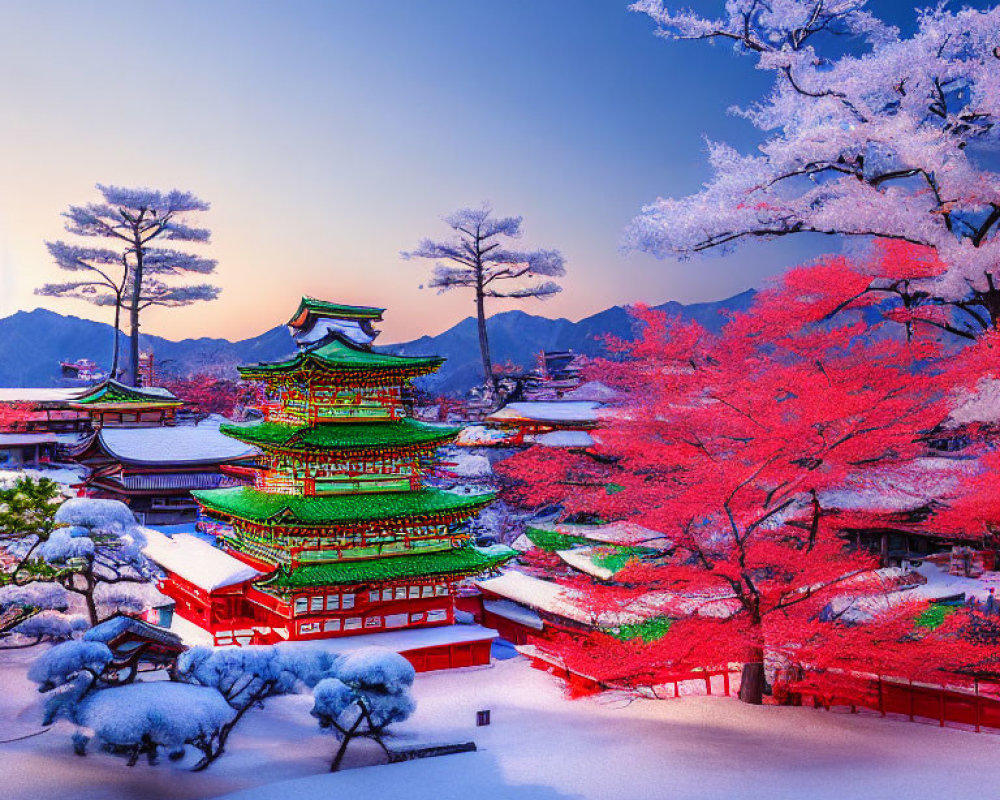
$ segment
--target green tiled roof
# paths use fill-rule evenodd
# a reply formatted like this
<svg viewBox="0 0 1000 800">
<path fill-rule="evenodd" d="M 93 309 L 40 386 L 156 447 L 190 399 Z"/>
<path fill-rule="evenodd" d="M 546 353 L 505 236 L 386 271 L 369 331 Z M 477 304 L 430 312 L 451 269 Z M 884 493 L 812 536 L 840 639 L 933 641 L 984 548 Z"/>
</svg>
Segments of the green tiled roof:
<svg viewBox="0 0 1000 800">
<path fill-rule="evenodd" d="M 517 554 L 511 549 L 484 551 L 471 546 L 448 551 L 410 555 L 388 556 L 375 559 L 330 562 L 323 564 L 300 566 L 289 572 L 282 568 L 276 575 L 261 584 L 278 588 L 290 589 L 341 584 L 355 584 L 373 581 L 385 581 L 436 575 L 478 574 L 498 566 Z"/>
<path fill-rule="evenodd" d="M 527 526 L 524 533 L 534 545 L 540 549 L 550 552 L 568 549 L 575 545 L 590 545 L 594 543 L 585 537 L 569 534 L 565 534 L 552 530 Z"/>
<path fill-rule="evenodd" d="M 308 297 L 303 297 L 298 309 L 289 322 L 290 325 L 305 312 L 311 312 L 317 315 L 351 319 L 366 319 L 381 320 L 385 309 L 381 308 L 339 304 Z"/>
<path fill-rule="evenodd" d="M 306 526 L 321 526 L 329 524 L 361 522 L 425 515 L 434 515 L 459 512 L 474 513 L 494 499 L 495 494 L 463 495 L 430 489 L 412 492 L 321 496 L 307 496 L 266 493 L 247 487 L 193 491 L 192 495 L 209 511 L 255 522 L 266 523 L 300 524 Z"/>
<path fill-rule="evenodd" d="M 174 395 L 164 390 L 156 391 L 151 391 L 125 385 L 113 380 L 108 380 L 95 387 L 92 391 L 72 402 L 76 404 L 137 403 L 146 404 L 153 403 L 178 405 L 182 402 Z"/>
<path fill-rule="evenodd" d="M 664 616 L 655 616 L 638 623 L 624 625 L 614 630 L 611 635 L 623 641 L 640 639 L 647 644 L 660 639 L 668 633 L 674 621 L 671 617 Z"/>
<path fill-rule="evenodd" d="M 402 356 L 376 352 L 361 347 L 357 347 L 339 338 L 334 339 L 315 349 L 302 351 L 284 362 L 267 363 L 238 367 L 240 374 L 247 376 L 266 373 L 292 372 L 312 364 L 331 370 L 382 369 L 414 369 L 422 371 L 438 368 L 445 359 L 437 356 Z"/>
<path fill-rule="evenodd" d="M 297 426 L 266 422 L 247 426 L 228 424 L 220 425 L 220 431 L 238 440 L 262 447 L 281 447 L 287 449 L 388 449 L 445 442 L 458 434 L 459 428 L 434 426 L 407 419 L 393 422 L 353 423 L 332 423 L 315 426 Z"/>
</svg>

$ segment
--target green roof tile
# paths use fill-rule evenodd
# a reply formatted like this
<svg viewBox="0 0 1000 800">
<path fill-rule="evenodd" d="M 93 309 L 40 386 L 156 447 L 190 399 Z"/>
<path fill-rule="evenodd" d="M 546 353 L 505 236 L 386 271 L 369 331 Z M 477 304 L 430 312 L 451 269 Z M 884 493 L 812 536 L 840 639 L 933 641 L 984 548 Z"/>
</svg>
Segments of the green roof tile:
<svg viewBox="0 0 1000 800">
<path fill-rule="evenodd" d="M 364 319 L 381 320 L 385 309 L 375 307 L 355 306 L 330 302 L 308 297 L 303 297 L 297 310 L 288 323 L 290 325 L 302 316 L 303 312 L 310 312 L 318 316 L 326 316 L 350 319 Z"/>
<path fill-rule="evenodd" d="M 289 572 L 283 569 L 260 585 L 289 589 L 342 584 L 354 584 L 372 581 L 384 581 L 437 575 L 478 574 L 496 567 L 516 555 L 515 551 L 508 549 L 484 551 L 471 546 L 448 551 L 413 555 L 386 556 L 375 559 L 330 562 L 323 564 L 299 566 Z"/>
<path fill-rule="evenodd" d="M 428 425 L 409 419 L 391 422 L 353 423 L 333 423 L 314 426 L 297 426 L 266 422 L 249 425 L 224 424 L 219 427 L 221 432 L 238 440 L 262 447 L 279 447 L 285 449 L 390 449 L 447 442 L 459 433 L 459 428 Z"/>
<path fill-rule="evenodd" d="M 238 367 L 240 374 L 247 376 L 268 373 L 292 372 L 313 364 L 329 370 L 384 369 L 396 369 L 424 371 L 437 369 L 444 361 L 443 357 L 433 356 L 402 356 L 377 352 L 353 345 L 339 338 L 335 338 L 314 350 L 303 350 L 286 361 Z"/>
<path fill-rule="evenodd" d="M 86 405 L 116 403 L 159 404 L 180 405 L 181 401 L 171 393 L 164 390 L 148 390 L 137 387 L 131 387 L 110 379 L 95 387 L 88 393 L 72 401 L 75 404 L 82 404 Z"/>
<path fill-rule="evenodd" d="M 266 493 L 247 487 L 193 491 L 192 495 L 209 511 L 255 522 L 277 522 L 317 527 L 330 524 L 362 522 L 425 515 L 434 515 L 459 512 L 474 513 L 494 499 L 495 494 L 461 495 L 432 489 L 410 492 L 322 496 L 306 496 Z"/>
</svg>

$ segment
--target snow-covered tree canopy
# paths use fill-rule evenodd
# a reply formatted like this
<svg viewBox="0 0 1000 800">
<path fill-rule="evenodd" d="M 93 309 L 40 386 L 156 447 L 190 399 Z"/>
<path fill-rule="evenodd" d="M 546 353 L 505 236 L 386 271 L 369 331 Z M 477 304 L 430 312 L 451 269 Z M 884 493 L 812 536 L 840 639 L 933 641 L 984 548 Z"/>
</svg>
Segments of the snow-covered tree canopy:
<svg viewBox="0 0 1000 800">
<path fill-rule="evenodd" d="M 485 305 L 486 298 L 546 298 L 562 290 L 556 281 L 543 279 L 560 277 L 565 274 L 565 260 L 558 250 L 521 251 L 504 248 L 504 240 L 520 238 L 522 231 L 522 217 L 494 217 L 490 207 L 485 204 L 479 208 L 463 208 L 444 218 L 444 222 L 456 233 L 452 239 L 435 241 L 428 238 L 421 240 L 415 250 L 400 253 L 404 259 L 433 259 L 435 264 L 429 286 L 442 292 L 457 288 L 472 289 L 477 310 L 477 321 L 484 382 L 496 394 L 497 388 L 487 336 Z"/>
<path fill-rule="evenodd" d="M 358 737 L 371 738 L 390 754 L 382 739 L 389 725 L 407 720 L 417 708 L 410 692 L 416 672 L 407 659 L 395 652 L 380 647 L 366 647 L 348 652 L 337 665 L 336 674 L 317 682 L 313 692 L 314 704 L 311 714 L 316 717 L 321 728 L 334 734 L 341 742 L 332 762 L 331 771 L 338 769 L 351 739 Z"/>
<path fill-rule="evenodd" d="M 65 214 L 67 231 L 78 236 L 104 238 L 116 246 L 99 248 L 58 241 L 46 243 L 50 253 L 60 269 L 83 274 L 78 280 L 46 284 L 35 291 L 42 295 L 80 299 L 99 305 L 116 307 L 114 363 L 117 367 L 117 341 L 121 310 L 126 307 L 130 310 L 131 345 L 131 372 L 134 380 L 138 366 L 139 312 L 152 305 L 175 307 L 217 298 L 220 289 L 210 284 L 174 285 L 163 279 L 193 274 L 210 274 L 216 269 L 216 260 L 153 244 L 153 240 L 208 243 L 211 231 L 186 223 L 187 214 L 209 210 L 209 204 L 188 192 L 176 190 L 165 192 L 144 188 L 127 188 L 97 184 L 102 202 L 70 206 Z"/>
<path fill-rule="evenodd" d="M 480 289 L 485 297 L 508 298 L 546 297 L 562 290 L 556 282 L 550 280 L 524 285 L 524 281 L 541 277 L 562 277 L 565 273 L 565 260 L 557 250 L 520 251 L 503 248 L 503 240 L 521 238 L 523 217 L 494 217 L 488 205 L 478 208 L 463 208 L 444 218 L 445 223 L 457 234 L 452 240 L 435 241 L 428 238 L 422 239 L 415 250 L 402 253 L 405 259 L 424 258 L 437 260 L 429 286 L 444 291 L 460 287 Z M 515 282 L 522 278 L 521 284 L 510 285 L 504 282 Z"/>
<path fill-rule="evenodd" d="M 24 479 L 11 489 L 0 491 L 0 546 L 12 564 L 2 577 L 7 582 L 19 587 L 37 580 L 56 583 L 64 590 L 80 595 L 85 603 L 91 625 L 99 622 L 97 587 L 115 585 L 111 604 L 118 608 L 128 604 L 124 596 L 129 585 L 146 590 L 156 568 L 142 554 L 145 538 L 130 509 L 119 501 L 72 497 L 60 506 L 57 487 Z M 50 603 L 36 610 L 61 608 L 58 604 Z"/>
<path fill-rule="evenodd" d="M 992 169 L 1000 136 L 1000 9 L 949 11 L 942 6 L 919 13 L 917 32 L 908 38 L 867 11 L 865 0 L 727 0 L 722 17 L 712 18 L 690 11 L 671 11 L 662 0 L 640 0 L 630 8 L 650 15 L 664 38 L 728 41 L 775 77 L 770 95 L 748 108 L 734 110 L 767 135 L 756 154 L 743 154 L 723 143 L 709 142 L 709 160 L 714 174 L 699 193 L 683 198 L 662 198 L 646 206 L 628 230 L 628 245 L 663 257 L 688 255 L 757 238 L 771 238 L 801 232 L 894 239 L 936 248 L 946 267 L 943 273 L 922 279 L 925 292 L 981 316 L 982 327 L 996 326 L 1000 317 L 996 278 L 1000 267 L 1000 173 Z"/>
</svg>

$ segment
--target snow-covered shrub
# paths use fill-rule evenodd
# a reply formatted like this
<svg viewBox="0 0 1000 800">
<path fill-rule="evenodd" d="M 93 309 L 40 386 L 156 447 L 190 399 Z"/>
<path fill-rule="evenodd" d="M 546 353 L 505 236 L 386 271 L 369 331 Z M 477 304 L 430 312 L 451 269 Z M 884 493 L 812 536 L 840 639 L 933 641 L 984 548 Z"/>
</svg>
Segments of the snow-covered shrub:
<svg viewBox="0 0 1000 800">
<path fill-rule="evenodd" d="M 88 641 L 73 641 L 59 644 L 41 655 L 32 665 L 28 672 L 28 678 L 39 685 L 39 690 L 43 692 L 52 690 L 85 672 L 97 678 L 112 659 L 112 652 L 104 643 Z"/>
<path fill-rule="evenodd" d="M 92 531 L 122 534 L 138 527 L 134 515 L 127 505 L 117 500 L 89 498 L 72 498 L 61 504 L 55 516 L 56 522 L 63 525 L 77 527 Z"/>
<path fill-rule="evenodd" d="M 55 610 L 48 610 L 37 613 L 12 629 L 13 633 L 37 642 L 45 640 L 61 642 L 75 637 L 87 630 L 90 626 L 89 621 L 81 615 L 68 614 Z"/>
<path fill-rule="evenodd" d="M 337 676 L 346 684 L 356 689 L 391 694 L 405 692 L 411 687 L 415 678 L 415 669 L 406 658 L 393 651 L 379 647 L 363 647 L 349 652 L 344 656 L 337 671 Z"/>
<path fill-rule="evenodd" d="M 376 741 L 388 755 L 388 749 L 382 740 L 389 725 L 407 720 L 415 710 L 415 703 L 410 693 L 415 675 L 414 667 L 402 656 L 385 648 L 369 647 L 348 652 L 340 662 L 336 677 L 327 678 L 316 684 L 313 693 L 314 704 L 311 714 L 317 718 L 320 728 L 332 732 L 341 742 L 332 762 L 331 771 L 338 769 L 350 741 L 355 738 L 369 738 Z"/>
<path fill-rule="evenodd" d="M 44 723 L 51 724 L 55 719 L 64 718 L 75 720 L 80 704 L 98 685 L 103 672 L 113 658 L 110 650 L 104 643 L 87 641 L 68 641 L 54 647 L 41 655 L 28 670 L 28 678 L 39 685 L 39 692 L 51 693 L 45 702 Z"/>
<path fill-rule="evenodd" d="M 145 752 L 153 761 L 158 747 L 162 748 L 173 758 L 181 757 L 187 744 L 196 747 L 207 757 L 217 749 L 221 734 L 233 720 L 237 713 L 215 689 L 173 682 L 156 681 L 106 689 L 91 694 L 80 705 L 76 715 L 77 722 L 85 729 L 76 740 L 77 751 L 82 752 L 89 737 L 95 737 L 107 747 L 130 755 L 130 764 L 134 764 L 140 754 Z"/>
</svg>

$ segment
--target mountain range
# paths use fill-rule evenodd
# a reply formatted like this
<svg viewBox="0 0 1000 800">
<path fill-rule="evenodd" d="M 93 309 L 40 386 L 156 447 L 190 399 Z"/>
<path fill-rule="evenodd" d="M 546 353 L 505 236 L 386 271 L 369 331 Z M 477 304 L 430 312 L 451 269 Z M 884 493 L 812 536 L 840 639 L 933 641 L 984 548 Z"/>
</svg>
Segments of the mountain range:
<svg viewBox="0 0 1000 800">
<path fill-rule="evenodd" d="M 0 387 L 36 386 L 48 387 L 61 385 L 59 361 L 89 358 L 106 367 L 110 360 L 111 327 L 105 324 L 41 309 L 0 318 Z M 540 350 L 571 350 L 593 356 L 603 352 L 602 338 L 609 335 L 627 339 L 632 337 L 632 322 L 625 307 L 615 306 L 575 322 L 562 318 L 553 319 L 516 310 L 503 312 L 490 317 L 487 324 L 494 364 L 512 363 L 522 367 L 532 367 Z M 153 350 L 159 374 L 186 377 L 201 373 L 222 377 L 235 377 L 237 364 L 279 360 L 296 349 L 287 328 L 279 325 L 256 337 L 235 341 L 218 338 L 172 340 L 143 334 L 141 347 Z M 482 379 L 475 319 L 469 317 L 440 334 L 385 347 L 399 354 L 435 354 L 448 358 L 440 372 L 421 380 L 422 388 L 434 394 L 461 394 Z M 747 309 L 754 295 L 753 289 L 723 300 L 685 305 L 673 301 L 656 307 L 700 323 L 711 330 L 717 330 L 723 322 L 722 311 Z M 122 335 L 122 353 L 127 352 L 127 339 Z"/>
</svg>

